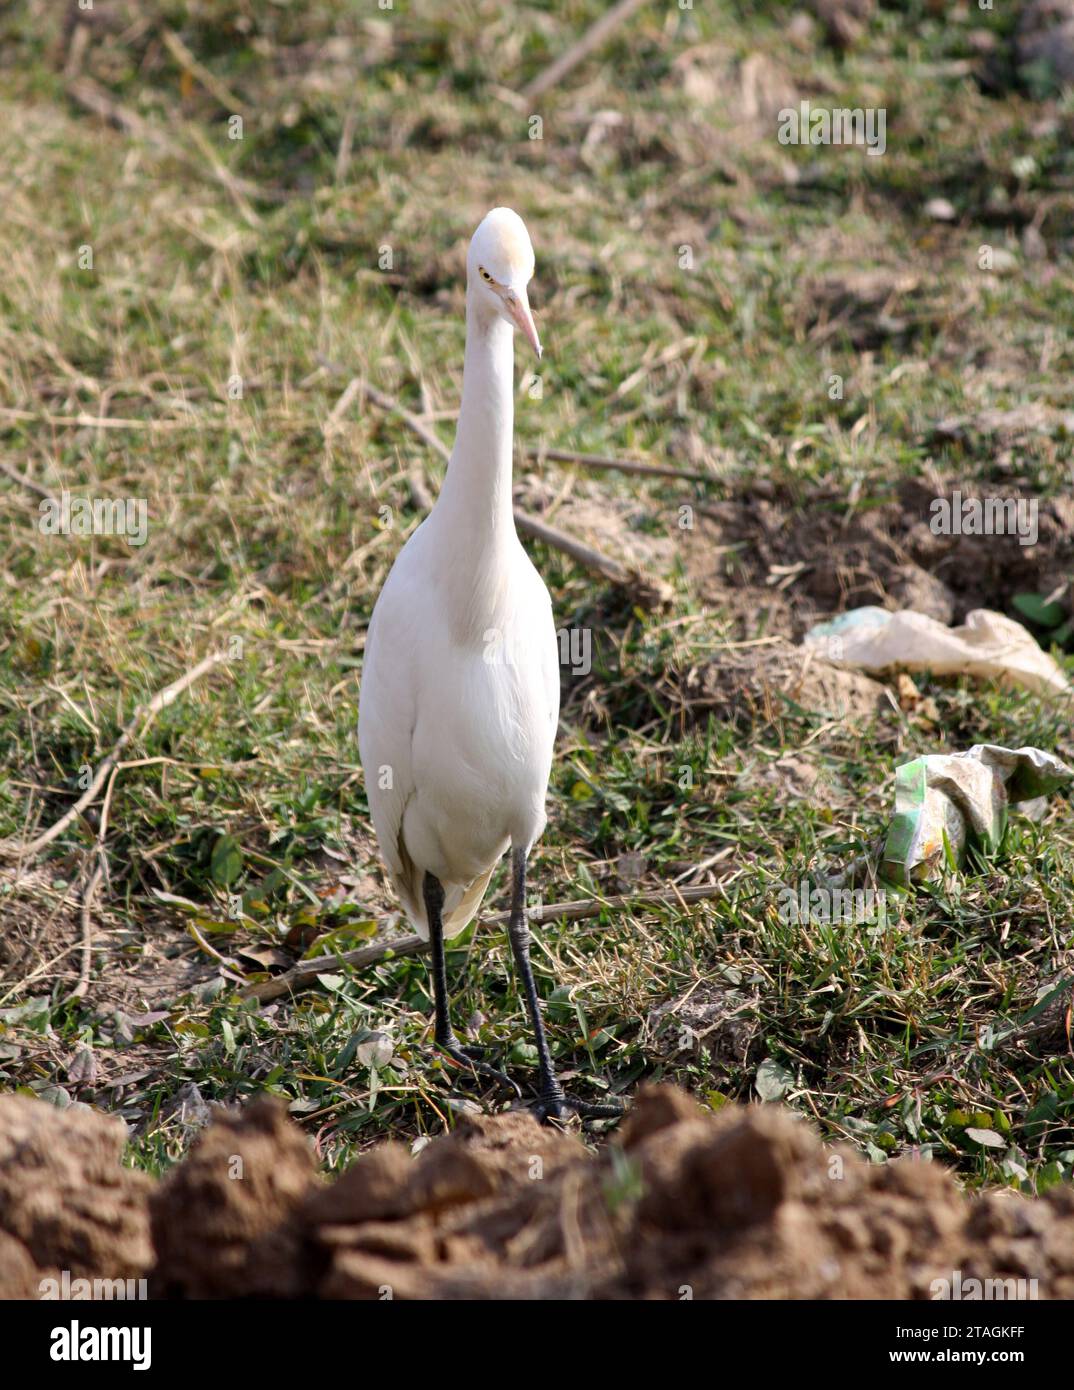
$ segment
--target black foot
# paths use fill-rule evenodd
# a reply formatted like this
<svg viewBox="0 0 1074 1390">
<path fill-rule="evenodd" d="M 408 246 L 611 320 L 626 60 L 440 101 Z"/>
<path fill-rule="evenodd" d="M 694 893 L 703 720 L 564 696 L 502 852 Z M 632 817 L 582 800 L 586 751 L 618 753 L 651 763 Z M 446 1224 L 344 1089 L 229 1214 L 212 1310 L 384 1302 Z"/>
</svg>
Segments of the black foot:
<svg viewBox="0 0 1074 1390">
<path fill-rule="evenodd" d="M 516 1097 L 520 1099 L 522 1094 L 518 1085 L 505 1073 L 488 1065 L 480 1059 L 480 1049 L 461 1047 L 456 1036 L 452 1035 L 446 1039 L 436 1039 L 436 1046 L 439 1051 L 445 1054 L 461 1066 L 477 1074 L 497 1081 L 502 1085 L 513 1091 Z"/>
<path fill-rule="evenodd" d="M 624 1104 L 618 1101 L 601 1104 L 587 1102 L 568 1095 L 557 1085 L 543 1091 L 536 1101 L 526 1107 L 541 1121 L 564 1120 L 573 1114 L 582 1119 L 602 1119 L 623 1117 L 625 1110 Z"/>
</svg>

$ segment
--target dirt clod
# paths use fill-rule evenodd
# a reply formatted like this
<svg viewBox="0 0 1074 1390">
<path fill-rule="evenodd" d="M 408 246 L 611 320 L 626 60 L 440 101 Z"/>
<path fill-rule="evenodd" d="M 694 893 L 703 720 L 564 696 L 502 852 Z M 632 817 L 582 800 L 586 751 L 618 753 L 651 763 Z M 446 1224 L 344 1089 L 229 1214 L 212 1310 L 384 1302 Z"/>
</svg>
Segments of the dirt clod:
<svg viewBox="0 0 1074 1390">
<path fill-rule="evenodd" d="M 258 1101 L 241 1113 L 220 1112 L 186 1158 L 159 1185 L 120 1168 L 121 1129 L 103 1115 L 62 1111 L 17 1096 L 0 1102 L 0 1295 L 27 1295 L 46 1270 L 66 1267 L 88 1277 L 144 1272 L 151 1263 L 150 1220 L 156 1263 L 149 1276 L 153 1296 L 303 1296 L 355 1298 L 682 1298 L 686 1289 L 694 1298 L 930 1298 L 961 1280 L 1003 1281 L 1004 1297 L 1064 1298 L 1074 1295 L 1074 1190 L 1061 1187 L 1036 1200 L 1001 1191 L 968 1198 L 941 1164 L 910 1160 L 874 1165 L 822 1144 L 805 1123 L 774 1105 L 728 1106 L 713 1115 L 674 1087 L 643 1086 L 619 1134 L 594 1155 L 572 1135 L 540 1126 L 526 1113 L 466 1116 L 414 1158 L 397 1143 L 375 1148 L 332 1185 L 319 1182 L 310 1146 L 278 1102 Z"/>
<path fill-rule="evenodd" d="M 315 1163 L 307 1141 L 289 1120 L 281 1103 L 264 1098 L 239 1113 L 220 1112 L 186 1157 L 164 1180 L 149 1199 L 153 1239 L 158 1258 L 154 1294 L 204 1298 L 235 1296 L 285 1296 L 300 1292 L 299 1242 L 287 1222 L 317 1183 Z"/>
<path fill-rule="evenodd" d="M 797 523 L 788 492 L 765 498 L 756 489 L 705 508 L 703 525 L 690 540 L 686 566 L 701 598 L 736 617 L 743 635 L 752 638 L 762 616 L 765 637 L 777 634 L 796 641 L 812 624 L 854 607 L 914 608 L 947 623 L 960 623 L 973 608 L 987 608 L 1018 616 L 1010 604 L 1018 592 L 1045 594 L 1064 590 L 1074 552 L 1071 526 L 1074 515 L 1069 499 L 1057 496 L 1039 504 L 1036 544 L 1026 545 L 1017 533 L 989 536 L 986 546 L 973 530 L 951 527 L 948 535 L 937 520 L 936 501 L 945 500 L 959 513 L 988 494 L 978 482 L 933 478 L 902 480 L 887 499 L 844 515 L 822 488 L 805 499 L 816 520 L 808 528 Z M 1014 502 L 1027 491 L 1013 483 L 996 487 L 997 494 Z M 953 433 L 962 422 L 946 421 L 942 429 Z M 989 423 L 1000 430 L 999 411 Z"/>
<path fill-rule="evenodd" d="M 145 1176 L 120 1167 L 126 1132 L 122 1120 L 80 1107 L 61 1110 L 23 1095 L 0 1096 L 0 1292 L 30 1278 L 34 1286 L 46 1271 L 69 1271 L 72 1277 L 139 1278 L 153 1262 L 146 1202 L 151 1183 Z"/>
</svg>

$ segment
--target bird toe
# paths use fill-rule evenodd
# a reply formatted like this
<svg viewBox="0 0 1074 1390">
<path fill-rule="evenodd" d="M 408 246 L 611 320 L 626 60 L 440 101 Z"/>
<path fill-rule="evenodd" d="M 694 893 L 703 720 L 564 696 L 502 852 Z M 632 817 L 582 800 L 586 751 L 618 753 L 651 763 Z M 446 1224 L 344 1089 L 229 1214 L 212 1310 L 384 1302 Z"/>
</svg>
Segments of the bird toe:
<svg viewBox="0 0 1074 1390">
<path fill-rule="evenodd" d="M 560 1087 L 544 1091 L 528 1108 L 541 1122 L 555 1121 L 560 1122 L 567 1120 L 573 1115 L 582 1120 L 620 1118 L 625 1112 L 625 1105 L 622 1101 L 607 1102 L 602 1104 L 587 1102 L 563 1092 Z"/>
<path fill-rule="evenodd" d="M 481 1049 L 462 1047 L 454 1036 L 449 1039 L 437 1040 L 437 1049 L 461 1067 L 479 1076 L 494 1080 L 514 1093 L 519 1100 L 522 1094 L 521 1089 L 506 1073 L 485 1063 L 481 1058 Z"/>
</svg>

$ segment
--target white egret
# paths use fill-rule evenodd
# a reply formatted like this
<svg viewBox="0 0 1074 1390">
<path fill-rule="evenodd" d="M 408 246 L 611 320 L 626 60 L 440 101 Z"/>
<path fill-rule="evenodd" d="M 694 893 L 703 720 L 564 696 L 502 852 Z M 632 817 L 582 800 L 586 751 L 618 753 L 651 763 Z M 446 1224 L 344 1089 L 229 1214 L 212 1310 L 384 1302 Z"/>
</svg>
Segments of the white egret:
<svg viewBox="0 0 1074 1390">
<path fill-rule="evenodd" d="M 372 821 L 390 878 L 416 931 L 431 943 L 436 1045 L 451 1057 L 520 1091 L 508 1078 L 462 1049 L 450 1022 L 443 941 L 465 929 L 478 910 L 495 865 L 509 847 L 512 853 L 512 900 L 509 936 L 536 1042 L 539 1064 L 539 1096 L 535 1108 L 542 1116 L 619 1114 L 619 1107 L 589 1105 L 566 1096 L 554 1072 L 532 969 L 525 903 L 527 855 L 546 824 L 545 801 L 559 710 L 558 646 L 548 590 L 516 537 L 512 506 L 513 334 L 517 327 L 539 357 L 542 351 L 526 293 L 536 262 L 527 229 L 515 211 L 496 207 L 483 219 L 471 241 L 467 260 L 466 335 L 462 397 L 454 448 L 437 503 L 397 556 L 375 606 L 365 646 L 359 705 L 359 745 Z"/>
</svg>

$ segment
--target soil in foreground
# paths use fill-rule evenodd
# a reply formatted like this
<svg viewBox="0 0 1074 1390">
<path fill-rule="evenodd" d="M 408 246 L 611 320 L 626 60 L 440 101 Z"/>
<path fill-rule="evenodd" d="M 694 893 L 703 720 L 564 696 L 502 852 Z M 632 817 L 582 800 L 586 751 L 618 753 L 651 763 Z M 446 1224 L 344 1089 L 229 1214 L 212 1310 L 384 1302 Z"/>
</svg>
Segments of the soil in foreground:
<svg viewBox="0 0 1074 1390">
<path fill-rule="evenodd" d="M 967 1197 L 943 1166 L 907 1158 L 875 1166 L 820 1143 L 805 1124 L 777 1106 L 729 1106 L 713 1116 L 673 1087 L 645 1087 L 615 1139 L 594 1155 L 574 1135 L 539 1126 L 529 1114 L 468 1115 L 417 1154 L 390 1141 L 369 1152 L 331 1185 L 321 1178 L 308 1142 L 277 1101 L 262 1098 L 241 1112 L 220 1112 L 184 1160 L 159 1182 L 120 1165 L 125 1136 L 121 1121 L 88 1109 L 60 1110 L 22 1095 L 0 1097 L 0 1295 L 39 1298 L 42 1279 L 147 1278 L 150 1297 L 513 1298 L 935 1298 L 959 1283 L 962 1297 L 973 1297 L 971 1280 L 992 1281 L 988 1298 L 1074 1298 L 1074 1190 L 1062 1186 L 1035 1200 L 1000 1190 Z"/>
</svg>

